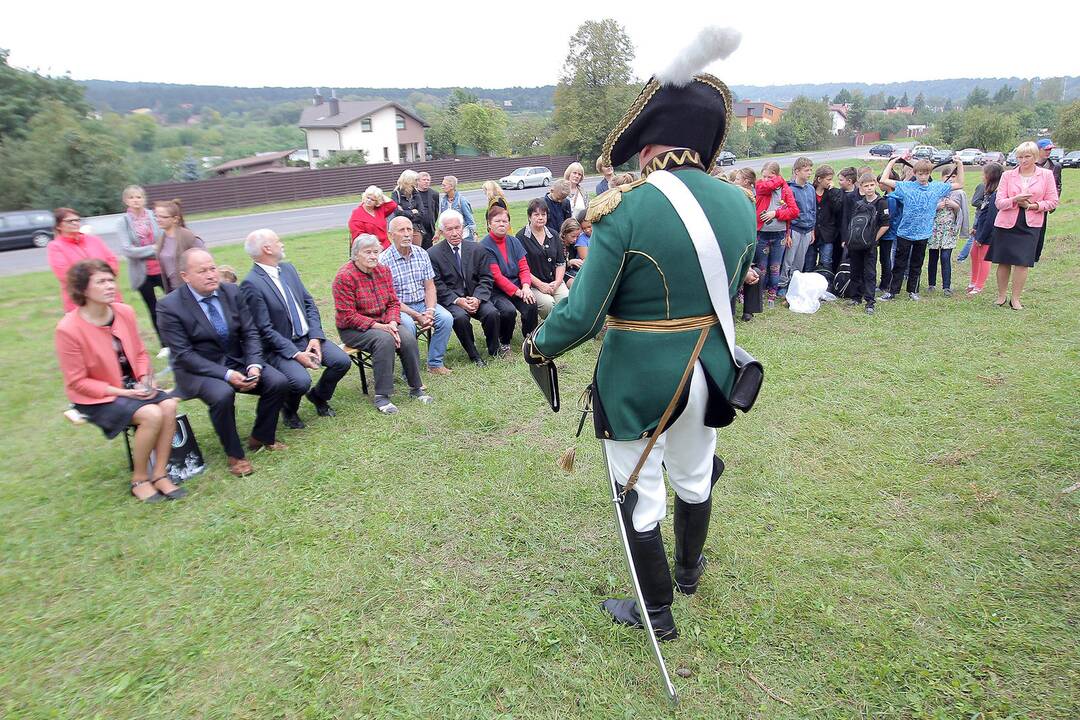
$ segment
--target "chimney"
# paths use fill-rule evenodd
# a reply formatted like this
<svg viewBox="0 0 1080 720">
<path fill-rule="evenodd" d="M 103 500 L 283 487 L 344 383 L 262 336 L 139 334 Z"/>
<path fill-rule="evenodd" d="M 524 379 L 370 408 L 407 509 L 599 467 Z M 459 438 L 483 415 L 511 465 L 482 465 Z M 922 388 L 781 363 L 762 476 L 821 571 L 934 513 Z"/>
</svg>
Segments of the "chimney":
<svg viewBox="0 0 1080 720">
<path fill-rule="evenodd" d="M 328 102 L 329 104 L 329 110 L 328 116 L 335 116 L 339 114 L 339 101 L 336 97 L 335 91 L 331 89 L 331 96 Z"/>
<path fill-rule="evenodd" d="M 318 88 L 314 88 L 313 105 L 315 106 L 319 106 L 323 104 L 323 97 L 320 92 Z"/>
</svg>

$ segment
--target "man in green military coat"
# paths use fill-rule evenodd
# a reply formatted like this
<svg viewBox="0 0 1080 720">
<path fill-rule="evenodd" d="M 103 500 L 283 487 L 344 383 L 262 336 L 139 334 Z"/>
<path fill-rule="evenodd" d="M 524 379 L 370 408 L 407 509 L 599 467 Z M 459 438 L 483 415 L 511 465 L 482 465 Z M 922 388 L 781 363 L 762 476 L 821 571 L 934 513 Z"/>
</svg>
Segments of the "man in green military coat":
<svg viewBox="0 0 1080 720">
<path fill-rule="evenodd" d="M 659 527 L 666 511 L 665 469 L 676 494 L 674 515 L 676 587 L 687 595 L 695 592 L 706 562 L 702 553 L 709 525 L 712 488 L 724 467 L 715 454 L 717 428 L 730 424 L 735 414 L 727 399 L 734 376 L 734 362 L 688 228 L 667 195 L 647 180 L 650 172 L 669 171 L 690 190 L 711 226 L 728 274 L 724 297 L 728 302 L 743 281 L 757 281 L 749 267 L 755 246 L 755 217 L 742 189 L 709 175 L 722 146 L 731 100 L 725 84 L 709 74 L 696 74 L 688 79 L 653 77 L 606 142 L 600 162 L 618 167 L 638 155 L 643 179 L 610 190 L 594 199 L 588 212 L 594 228 L 588 258 L 578 274 L 568 300 L 556 306 L 544 324 L 526 340 L 524 351 L 528 363 L 546 362 L 579 346 L 608 326 L 596 367 L 592 404 L 597 437 L 603 441 L 611 473 L 622 488 L 638 466 L 637 480 L 621 505 L 632 556 L 649 616 L 658 639 L 678 637 L 671 611 L 672 580 Z M 636 601 L 616 598 L 602 604 L 615 622 L 642 628 Z M 664 414 L 670 415 L 647 457 L 642 457 Z"/>
</svg>

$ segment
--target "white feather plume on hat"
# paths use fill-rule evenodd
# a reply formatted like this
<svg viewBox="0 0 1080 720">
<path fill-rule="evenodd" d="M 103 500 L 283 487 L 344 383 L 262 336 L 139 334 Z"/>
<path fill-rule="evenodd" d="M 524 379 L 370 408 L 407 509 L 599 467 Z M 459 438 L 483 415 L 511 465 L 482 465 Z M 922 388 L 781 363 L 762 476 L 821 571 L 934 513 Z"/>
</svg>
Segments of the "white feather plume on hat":
<svg viewBox="0 0 1080 720">
<path fill-rule="evenodd" d="M 741 43 L 741 33 L 733 28 L 713 26 L 704 27 L 690 45 L 662 71 L 655 74 L 655 79 L 663 85 L 682 87 L 690 83 L 694 75 L 702 70 L 713 61 L 727 58 Z"/>
</svg>

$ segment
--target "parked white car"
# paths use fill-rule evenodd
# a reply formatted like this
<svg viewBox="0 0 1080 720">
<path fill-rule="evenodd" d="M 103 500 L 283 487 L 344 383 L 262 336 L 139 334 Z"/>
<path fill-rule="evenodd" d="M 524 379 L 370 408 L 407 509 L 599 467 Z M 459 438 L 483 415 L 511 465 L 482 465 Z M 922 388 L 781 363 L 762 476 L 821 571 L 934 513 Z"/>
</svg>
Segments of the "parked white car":
<svg viewBox="0 0 1080 720">
<path fill-rule="evenodd" d="M 552 178 L 552 172 L 546 167 L 535 166 L 531 167 L 523 167 L 516 169 L 510 174 L 498 180 L 501 189 L 523 189 L 527 187 L 545 187 L 551 184 Z"/>
<path fill-rule="evenodd" d="M 979 157 L 983 154 L 982 150 L 975 148 L 965 148 L 957 153 L 961 161 L 965 165 L 973 165 L 977 163 Z"/>
</svg>

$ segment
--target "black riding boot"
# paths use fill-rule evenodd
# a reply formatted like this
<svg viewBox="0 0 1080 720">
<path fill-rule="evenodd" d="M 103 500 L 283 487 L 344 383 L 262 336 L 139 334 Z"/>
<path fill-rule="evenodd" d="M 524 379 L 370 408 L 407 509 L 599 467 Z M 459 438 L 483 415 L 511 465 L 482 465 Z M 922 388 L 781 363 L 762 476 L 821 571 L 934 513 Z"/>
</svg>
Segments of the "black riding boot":
<svg viewBox="0 0 1080 720">
<path fill-rule="evenodd" d="M 674 572 L 676 588 L 683 594 L 691 595 L 696 592 L 700 578 L 706 566 L 706 561 L 702 551 L 707 537 L 711 514 L 711 491 L 710 498 L 701 503 L 695 504 L 688 503 L 677 497 L 674 504 L 675 566 Z M 714 456 L 711 486 L 715 486 L 724 469 L 724 462 L 718 457 Z"/>
<path fill-rule="evenodd" d="M 652 530 L 641 533 L 634 530 L 633 511 L 636 504 L 637 493 L 632 490 L 620 506 L 626 526 L 631 553 L 651 623 L 658 641 L 674 640 L 678 636 L 671 610 L 673 600 L 672 581 L 659 524 Z M 637 628 L 644 628 L 636 599 L 606 599 L 600 607 L 611 616 L 614 622 Z"/>
</svg>

